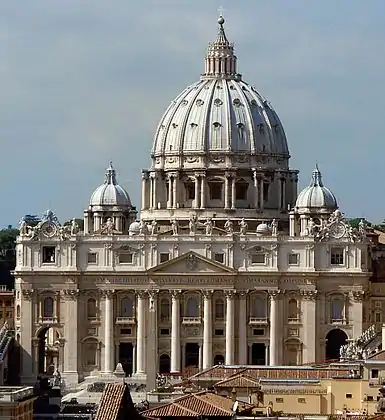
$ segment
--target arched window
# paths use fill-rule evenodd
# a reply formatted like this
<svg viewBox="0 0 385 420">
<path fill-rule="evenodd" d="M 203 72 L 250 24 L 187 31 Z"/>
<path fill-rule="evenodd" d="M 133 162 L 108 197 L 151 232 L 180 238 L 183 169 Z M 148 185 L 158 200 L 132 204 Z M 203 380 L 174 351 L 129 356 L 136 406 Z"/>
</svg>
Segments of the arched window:
<svg viewBox="0 0 385 420">
<path fill-rule="evenodd" d="M 97 308 L 96 301 L 94 298 L 90 298 L 87 302 L 87 318 L 89 319 L 93 319 L 97 317 Z"/>
<path fill-rule="evenodd" d="M 160 306 L 160 317 L 162 321 L 168 321 L 170 318 L 170 304 L 169 299 L 163 298 L 165 299 L 161 299 Z"/>
<path fill-rule="evenodd" d="M 188 298 L 186 304 L 186 316 L 189 317 L 198 317 L 199 315 L 199 301 L 197 296 L 192 296 Z"/>
<path fill-rule="evenodd" d="M 298 317 L 298 304 L 296 299 L 290 299 L 288 303 L 288 318 L 291 319 L 297 319 Z"/>
<path fill-rule="evenodd" d="M 266 318 L 266 301 L 260 296 L 255 296 L 252 298 L 251 307 L 251 317 L 258 318 Z"/>
<path fill-rule="evenodd" d="M 45 297 L 43 303 L 43 317 L 46 318 L 53 318 L 54 316 L 54 301 L 52 297 Z"/>
<path fill-rule="evenodd" d="M 216 355 L 215 354 L 214 361 L 214 365 L 223 365 L 225 362 L 224 356 L 220 354 Z"/>
<path fill-rule="evenodd" d="M 17 305 L 16 310 L 16 318 L 19 319 L 20 319 L 20 305 Z"/>
<path fill-rule="evenodd" d="M 224 300 L 222 299 L 216 299 L 215 302 L 215 320 L 223 320 L 225 316 L 225 311 Z"/>
<path fill-rule="evenodd" d="M 124 297 L 121 301 L 121 316 L 124 317 L 133 317 L 133 303 L 132 299 L 128 297 Z"/>
<path fill-rule="evenodd" d="M 342 321 L 344 317 L 344 303 L 342 298 L 338 297 L 331 299 L 331 318 L 333 322 L 335 322 Z"/>
</svg>

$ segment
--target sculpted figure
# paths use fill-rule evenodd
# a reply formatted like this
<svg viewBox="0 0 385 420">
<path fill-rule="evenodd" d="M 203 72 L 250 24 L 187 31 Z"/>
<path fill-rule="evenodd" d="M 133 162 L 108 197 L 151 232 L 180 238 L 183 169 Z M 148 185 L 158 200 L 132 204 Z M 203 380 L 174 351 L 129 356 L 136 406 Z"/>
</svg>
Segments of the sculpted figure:
<svg viewBox="0 0 385 420">
<path fill-rule="evenodd" d="M 307 231 L 308 229 L 308 234 L 309 236 L 313 236 L 314 235 L 316 226 L 314 221 L 313 218 L 310 218 L 308 224 Z"/>
<path fill-rule="evenodd" d="M 233 232 L 233 222 L 229 219 L 227 219 L 224 225 L 224 228 L 228 234 L 232 234 Z"/>
<path fill-rule="evenodd" d="M 28 228 L 27 224 L 25 220 L 22 220 L 20 224 L 19 230 L 20 236 L 27 236 L 28 234 Z"/>
<path fill-rule="evenodd" d="M 179 225 L 178 227 L 178 222 L 175 218 L 171 220 L 172 231 L 174 236 L 177 235 L 178 235 L 178 231 Z"/>
<path fill-rule="evenodd" d="M 105 230 L 107 234 L 112 234 L 115 228 L 112 218 L 108 218 L 105 224 Z"/>
<path fill-rule="evenodd" d="M 146 223 L 142 220 L 140 220 L 139 227 L 139 234 L 141 235 L 145 235 L 147 232 L 147 227 Z"/>
<path fill-rule="evenodd" d="M 212 234 L 213 226 L 212 220 L 211 218 L 207 218 L 204 224 L 205 226 L 205 231 L 206 235 L 210 235 Z"/>
<path fill-rule="evenodd" d="M 240 229 L 240 234 L 242 235 L 246 235 L 247 230 L 248 226 L 248 225 L 244 219 L 243 217 L 239 223 Z"/>
<path fill-rule="evenodd" d="M 157 221 L 155 220 L 154 219 L 151 223 L 151 235 L 155 235 L 157 232 Z"/>
<path fill-rule="evenodd" d="M 70 231 L 71 235 L 73 236 L 77 234 L 79 230 L 79 225 L 77 223 L 75 218 L 73 218 L 71 222 Z"/>
<path fill-rule="evenodd" d="M 278 223 L 276 219 L 273 219 L 272 223 L 271 224 L 271 231 L 273 236 L 277 236 L 278 232 Z"/>
<path fill-rule="evenodd" d="M 195 215 L 190 218 L 189 223 L 190 234 L 194 234 L 196 233 L 197 223 L 197 217 Z"/>
</svg>

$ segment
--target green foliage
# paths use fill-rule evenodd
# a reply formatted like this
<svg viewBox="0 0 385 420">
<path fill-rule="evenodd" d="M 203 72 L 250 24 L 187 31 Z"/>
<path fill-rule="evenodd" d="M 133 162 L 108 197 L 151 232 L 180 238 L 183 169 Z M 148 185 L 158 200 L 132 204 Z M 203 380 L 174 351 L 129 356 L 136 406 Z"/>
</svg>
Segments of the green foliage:
<svg viewBox="0 0 385 420">
<path fill-rule="evenodd" d="M 368 227 L 372 226 L 372 223 L 366 220 L 367 219 L 359 218 L 353 218 L 355 219 L 350 219 L 347 221 L 350 226 L 354 228 L 358 228 L 361 221 L 362 220 L 364 220 L 364 222 Z"/>
<path fill-rule="evenodd" d="M 13 261 L 15 258 L 15 242 L 17 237 L 20 231 L 10 225 L 5 229 L 0 230 L 0 260 Z"/>
</svg>

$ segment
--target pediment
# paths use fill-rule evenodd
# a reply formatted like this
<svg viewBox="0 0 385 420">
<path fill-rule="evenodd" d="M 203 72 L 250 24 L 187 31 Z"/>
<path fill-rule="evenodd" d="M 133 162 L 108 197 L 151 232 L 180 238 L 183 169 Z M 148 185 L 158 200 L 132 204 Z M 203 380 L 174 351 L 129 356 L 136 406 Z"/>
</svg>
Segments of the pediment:
<svg viewBox="0 0 385 420">
<path fill-rule="evenodd" d="M 148 273 L 155 274 L 183 274 L 187 273 L 204 274 L 224 274 L 228 273 L 230 274 L 235 273 L 235 270 L 217 262 L 213 261 L 194 252 L 191 251 L 171 260 L 152 268 Z"/>
</svg>

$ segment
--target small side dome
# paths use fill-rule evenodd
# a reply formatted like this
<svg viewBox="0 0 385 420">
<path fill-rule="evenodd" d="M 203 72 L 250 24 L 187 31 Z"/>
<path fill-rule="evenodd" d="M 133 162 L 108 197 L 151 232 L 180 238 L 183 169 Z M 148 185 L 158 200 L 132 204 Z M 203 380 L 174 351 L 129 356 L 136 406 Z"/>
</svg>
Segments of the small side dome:
<svg viewBox="0 0 385 420">
<path fill-rule="evenodd" d="M 266 223 L 262 222 L 257 226 L 256 231 L 257 234 L 265 235 L 270 233 L 270 229 L 268 225 Z"/>
<path fill-rule="evenodd" d="M 131 208 L 132 206 L 130 198 L 126 190 L 117 183 L 115 170 L 110 161 L 110 165 L 107 169 L 105 182 L 94 191 L 91 197 L 89 205 L 96 210 L 95 208 L 99 207 L 103 208 L 108 207 Z"/>
<path fill-rule="evenodd" d="M 312 180 L 309 186 L 303 189 L 298 196 L 295 207 L 300 212 L 305 212 L 326 211 L 328 212 L 336 210 L 338 206 L 336 198 L 332 192 L 328 188 L 323 185 L 321 173 L 317 164 L 313 171 L 312 176 Z"/>
</svg>

